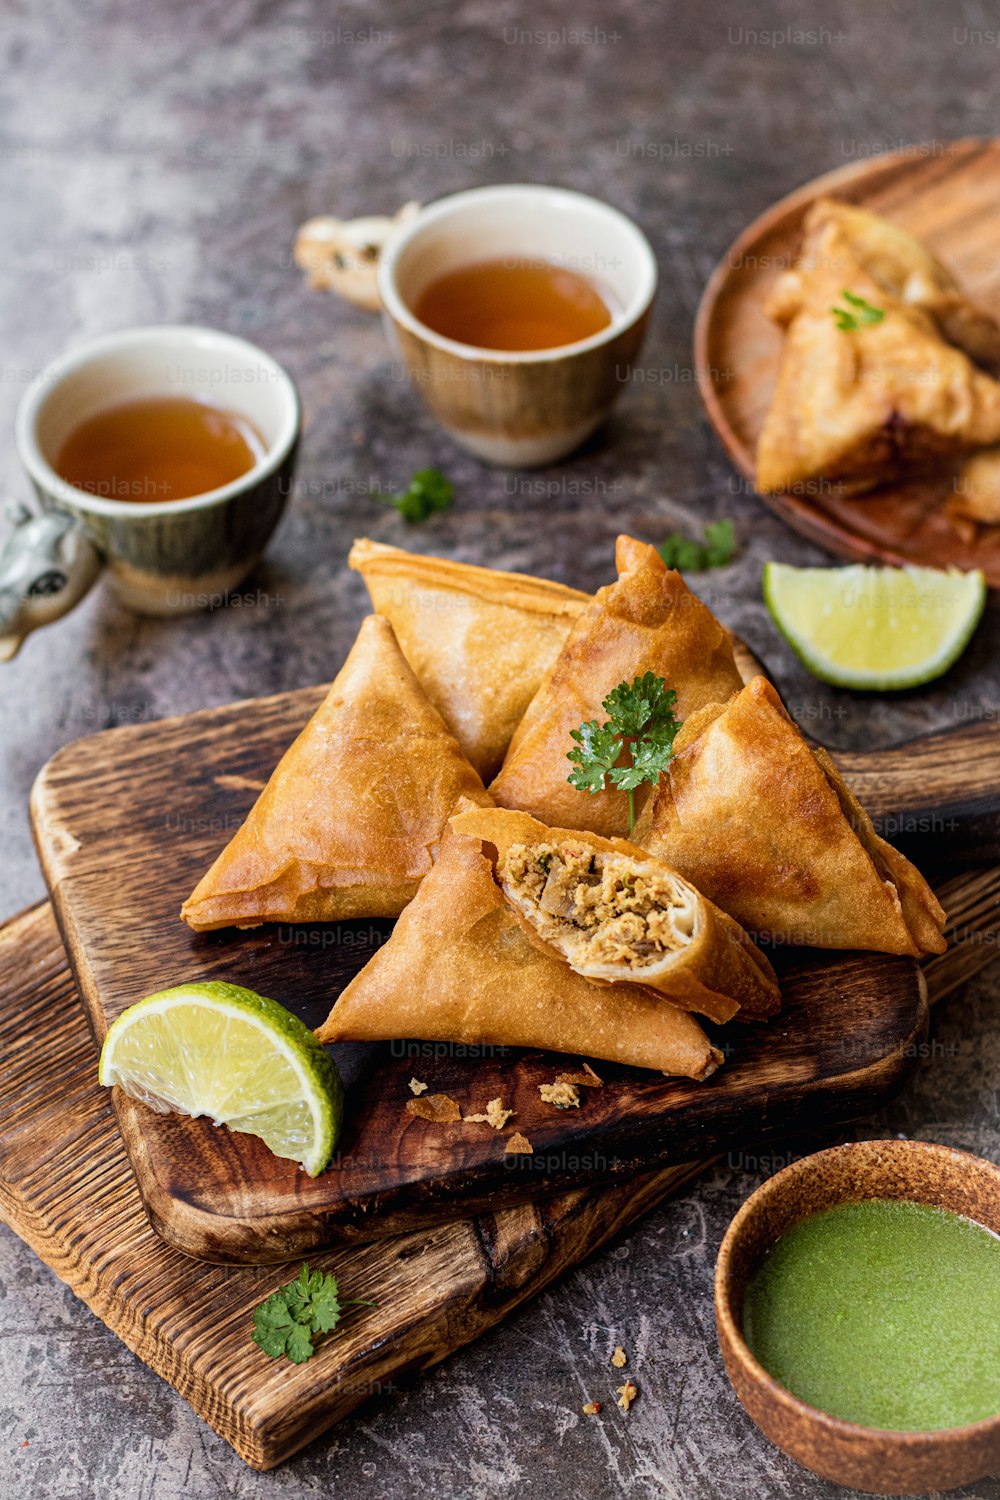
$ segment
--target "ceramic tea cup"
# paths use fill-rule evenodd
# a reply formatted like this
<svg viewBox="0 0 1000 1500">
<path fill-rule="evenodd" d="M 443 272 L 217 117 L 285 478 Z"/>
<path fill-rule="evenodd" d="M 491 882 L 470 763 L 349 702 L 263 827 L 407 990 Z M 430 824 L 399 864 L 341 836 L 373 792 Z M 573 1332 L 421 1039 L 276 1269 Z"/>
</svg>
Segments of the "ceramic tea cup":
<svg viewBox="0 0 1000 1500">
<path fill-rule="evenodd" d="M 801 1219 L 841 1204 L 868 1199 L 905 1200 L 952 1211 L 1000 1235 L 1000 1166 L 949 1147 L 916 1140 L 891 1139 L 852 1143 L 821 1151 L 795 1162 L 761 1184 L 732 1220 L 720 1248 L 715 1275 L 715 1305 L 718 1336 L 727 1374 L 743 1406 L 764 1435 L 796 1461 L 818 1475 L 852 1489 L 884 1495 L 919 1495 L 966 1485 L 1000 1470 L 1000 1414 L 962 1427 L 925 1431 L 885 1431 L 842 1420 L 806 1403 L 770 1376 L 752 1353 L 741 1331 L 746 1288 L 770 1248 Z"/>
<path fill-rule="evenodd" d="M 627 217 L 609 205 L 574 191 L 535 185 L 505 185 L 460 192 L 423 207 L 391 234 L 378 260 L 378 290 L 390 339 L 426 404 L 457 442 L 488 463 L 525 468 L 550 463 L 572 452 L 601 424 L 629 378 L 630 366 L 639 353 L 657 284 L 656 260 L 645 236 Z M 498 259 L 545 261 L 583 274 L 603 293 L 612 314 L 609 325 L 586 339 L 551 349 L 516 351 L 492 350 L 446 338 L 422 323 L 412 310 L 430 283 L 441 276 L 480 261 Z"/>
<path fill-rule="evenodd" d="M 0 660 L 11 658 L 28 632 L 68 612 L 105 568 L 110 584 L 126 606 L 140 614 L 161 615 L 194 611 L 220 601 L 239 585 L 261 556 L 284 510 L 290 490 L 301 423 L 299 398 L 291 378 L 271 356 L 242 338 L 200 326 L 168 325 L 127 330 L 107 335 L 60 356 L 30 384 L 16 416 L 16 447 L 41 505 L 40 515 L 18 506 L 8 512 L 16 524 L 0 555 Z M 259 434 L 265 450 L 251 468 L 231 482 L 191 498 L 157 501 L 119 499 L 74 487 L 56 473 L 53 461 L 69 434 L 89 417 L 125 402 L 162 396 L 199 398 L 240 414 Z"/>
</svg>

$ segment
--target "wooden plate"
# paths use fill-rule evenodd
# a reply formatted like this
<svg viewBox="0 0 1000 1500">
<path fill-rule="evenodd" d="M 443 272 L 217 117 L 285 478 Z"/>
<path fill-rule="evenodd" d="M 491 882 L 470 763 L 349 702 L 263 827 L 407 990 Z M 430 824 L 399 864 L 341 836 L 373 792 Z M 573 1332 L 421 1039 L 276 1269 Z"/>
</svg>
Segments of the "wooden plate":
<svg viewBox="0 0 1000 1500">
<path fill-rule="evenodd" d="M 823 1121 L 830 1124 L 869 1112 L 900 1084 L 912 1067 L 925 1014 L 917 966 L 907 958 L 798 950 L 781 963 L 785 1009 L 768 1025 L 726 1027 L 727 1063 L 704 1085 L 623 1067 L 599 1066 L 606 1087 L 589 1091 L 580 1110 L 558 1111 L 542 1103 L 537 1089 L 567 1063 L 553 1054 L 408 1043 L 334 1048 L 349 1092 L 345 1132 L 333 1166 L 314 1181 L 275 1157 L 255 1138 L 215 1129 L 205 1121 L 160 1116 L 124 1097 L 115 1098 L 119 1119 L 149 1217 L 170 1243 L 203 1259 L 260 1262 L 288 1258 L 339 1239 L 370 1239 L 528 1200 L 571 1186 L 615 1180 Z M 317 705 L 323 689 L 305 690 L 109 732 L 68 745 L 49 764 L 36 783 L 32 811 L 38 848 L 69 956 L 98 1043 L 116 1014 L 151 990 L 192 978 L 227 978 L 278 999 L 317 1026 L 343 986 L 388 935 L 389 923 L 365 922 L 193 934 L 177 917 L 181 901 L 249 810 L 276 761 Z M 942 854 L 952 838 L 966 851 L 993 846 L 999 795 L 995 782 L 1000 725 L 980 724 L 949 732 L 946 747 L 936 741 L 842 763 L 876 818 L 905 817 L 887 826 L 891 836 L 911 821 Z M 502 1137 L 484 1125 L 433 1126 L 404 1112 L 414 1074 L 473 1112 L 501 1094 L 535 1148 L 534 1156 L 505 1157 Z"/>
<path fill-rule="evenodd" d="M 830 194 L 885 215 L 919 237 L 951 269 L 969 296 L 1000 318 L 1000 140 L 971 139 L 891 154 L 848 165 L 815 179 L 768 209 L 737 238 L 713 273 L 703 295 L 695 325 L 695 358 L 699 385 L 710 418 L 733 463 L 752 488 L 756 445 L 774 390 L 782 341 L 780 331 L 763 314 L 762 305 L 771 281 L 798 256 L 804 213 L 817 197 Z M 764 495 L 759 498 L 797 531 L 832 552 L 855 560 L 982 568 L 992 589 L 1000 589 L 1000 528 L 981 543 L 966 543 L 939 514 L 952 482 L 938 477 L 889 486 L 860 497 L 844 498 L 832 490 L 820 494 Z"/>
</svg>

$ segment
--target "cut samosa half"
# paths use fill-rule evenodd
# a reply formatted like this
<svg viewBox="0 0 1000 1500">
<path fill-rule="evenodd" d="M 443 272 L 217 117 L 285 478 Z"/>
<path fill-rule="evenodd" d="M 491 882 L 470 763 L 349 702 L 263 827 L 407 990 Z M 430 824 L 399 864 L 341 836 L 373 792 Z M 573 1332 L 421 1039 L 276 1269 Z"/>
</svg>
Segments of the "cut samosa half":
<svg viewBox="0 0 1000 1500">
<path fill-rule="evenodd" d="M 632 1065 L 699 1080 L 708 1077 L 723 1059 L 694 1018 L 638 984 L 592 984 L 532 939 L 495 882 L 492 864 L 482 851 L 480 841 L 448 830 L 433 869 L 399 919 L 389 939 L 343 991 L 317 1035 L 322 1042 L 412 1039 L 480 1046 L 541 1049 Z"/>
<path fill-rule="evenodd" d="M 589 596 L 555 582 L 416 554 L 361 538 L 354 543 L 348 560 L 351 567 L 362 574 L 376 612 L 390 619 L 403 652 L 429 697 L 455 735 L 468 759 L 485 780 L 496 774 L 514 730 L 543 677 L 560 650 L 573 623 L 589 602 Z"/>
<path fill-rule="evenodd" d="M 431 867 L 436 848 L 458 796 L 486 801 L 481 782 L 422 689 L 399 648 L 389 621 L 374 615 L 364 620 L 354 645 L 323 703 L 281 760 L 247 818 L 183 906 L 181 915 L 194 930 L 252 926 L 269 921 L 306 922 L 399 915 Z"/>
<path fill-rule="evenodd" d="M 994 374 L 1000 365 L 1000 324 L 964 294 L 952 273 L 914 236 L 894 222 L 868 210 L 835 199 L 821 198 L 812 205 L 805 218 L 801 265 L 778 277 L 765 310 L 778 321 L 787 322 L 797 309 L 802 297 L 803 275 L 826 226 L 833 223 L 843 232 L 856 259 L 882 290 L 905 304 L 930 313 L 943 337 Z"/>
<path fill-rule="evenodd" d="M 494 801 L 506 807 L 527 811 L 550 825 L 592 831 L 605 836 L 624 836 L 629 825 L 626 794 L 614 789 L 592 794 L 569 785 L 571 732 L 588 720 L 604 721 L 603 700 L 616 686 L 650 671 L 677 693 L 675 713 L 680 720 L 709 703 L 723 700 L 742 685 L 728 632 L 686 585 L 678 572 L 667 569 L 655 547 L 627 536 L 619 536 L 616 549 L 618 582 L 600 589 L 574 624 L 565 644 L 516 729 L 499 775 L 489 788 Z"/>
<path fill-rule="evenodd" d="M 636 824 L 635 842 L 669 863 L 762 943 L 879 951 L 917 956 L 944 951 L 944 913 L 926 882 L 913 865 L 880 837 L 825 751 L 811 751 L 768 681 L 758 676 L 725 705 L 715 705 L 690 719 L 675 741 L 676 756 Z"/>
<path fill-rule="evenodd" d="M 846 492 L 868 489 L 919 470 L 947 465 L 972 450 L 1000 442 L 1000 385 L 944 338 L 934 318 L 919 305 L 905 303 L 884 288 L 865 267 L 840 221 L 827 217 L 809 238 L 808 255 L 797 269 L 775 285 L 769 304 L 770 312 L 786 326 L 777 384 L 757 448 L 757 487 L 763 491 L 808 492 L 822 482 L 841 485 Z"/>
<path fill-rule="evenodd" d="M 742 1019 L 767 1017 L 780 1007 L 780 993 L 771 965 L 734 920 L 722 912 L 668 866 L 633 844 L 574 830 L 550 828 L 525 813 L 486 807 L 465 812 L 451 820 L 456 832 L 481 839 L 487 858 L 496 850 L 495 874 L 504 895 L 524 920 L 533 936 L 583 977 L 601 983 L 642 983 L 682 1009 L 696 1011 L 721 1024 L 739 1012 Z"/>
</svg>

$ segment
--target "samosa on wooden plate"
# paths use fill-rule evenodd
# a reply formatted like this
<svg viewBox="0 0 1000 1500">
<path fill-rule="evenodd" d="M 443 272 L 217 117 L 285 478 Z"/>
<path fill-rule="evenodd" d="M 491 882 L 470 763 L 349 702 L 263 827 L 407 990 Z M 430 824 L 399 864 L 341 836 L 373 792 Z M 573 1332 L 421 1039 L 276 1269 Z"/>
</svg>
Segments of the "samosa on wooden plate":
<svg viewBox="0 0 1000 1500">
<path fill-rule="evenodd" d="M 678 572 L 668 569 L 654 547 L 623 534 L 616 544 L 617 582 L 600 589 L 575 622 L 565 644 L 516 729 L 499 774 L 490 787 L 490 794 L 499 805 L 528 812 L 553 826 L 590 830 L 604 836 L 623 836 L 628 830 L 628 805 L 620 792 L 610 790 L 591 794 L 569 785 L 571 734 L 582 723 L 603 717 L 602 700 L 622 682 L 651 671 L 676 692 L 676 715 L 682 719 L 709 703 L 723 701 L 743 683 L 733 656 L 731 636 L 686 585 Z"/>
<path fill-rule="evenodd" d="M 713 704 L 688 720 L 674 741 L 675 757 L 636 823 L 634 842 L 668 863 L 763 943 L 867 950 L 916 956 L 944 951 L 944 913 L 923 877 L 905 857 L 881 838 L 824 749 L 810 749 L 769 683 L 758 676 L 726 704 Z"/>
<path fill-rule="evenodd" d="M 184 904 L 181 915 L 197 932 L 228 926 L 250 927 L 269 921 L 310 922 L 399 915 L 432 866 L 433 856 L 457 797 L 487 801 L 481 781 L 417 681 L 387 620 L 376 614 L 365 618 L 349 655 L 323 703 L 279 763 L 246 820 Z"/>
<path fill-rule="evenodd" d="M 506 898 L 523 919 L 530 936 L 587 979 L 601 983 L 642 983 L 679 1007 L 724 1023 L 739 1012 L 741 1019 L 764 1018 L 779 1009 L 780 994 L 772 966 L 738 924 L 660 860 L 625 840 L 603 838 L 587 832 L 548 827 L 526 813 L 484 807 L 467 811 L 450 820 L 455 832 L 478 838 L 487 857 L 495 861 L 495 876 Z"/>
<path fill-rule="evenodd" d="M 950 317 L 927 290 L 907 301 L 907 281 L 896 287 L 882 257 L 866 264 L 866 245 L 843 215 L 819 206 L 808 216 L 801 263 L 776 281 L 764 310 L 786 329 L 777 385 L 758 443 L 756 483 L 760 491 L 799 491 L 826 481 L 860 492 L 920 470 L 950 464 L 972 450 L 1000 443 L 1000 385 L 941 331 L 958 327 L 960 309 L 953 304 Z M 967 343 L 974 339 L 970 312 L 963 323 Z"/>
<path fill-rule="evenodd" d="M 457 738 L 468 759 L 485 780 L 496 774 L 515 728 L 577 617 L 590 601 L 588 595 L 549 580 L 416 554 L 365 539 L 356 540 L 349 554 L 349 565 L 362 574 L 375 610 L 391 621 L 401 648 L 429 697 Z"/>
<path fill-rule="evenodd" d="M 399 919 L 389 939 L 343 991 L 317 1035 L 322 1042 L 410 1039 L 551 1050 L 622 1063 L 697 1079 L 707 1078 L 723 1059 L 692 1015 L 638 984 L 593 984 L 531 938 L 499 887 L 479 839 L 448 830 L 432 870 Z M 463 800 L 458 813 L 475 805 Z"/>
</svg>

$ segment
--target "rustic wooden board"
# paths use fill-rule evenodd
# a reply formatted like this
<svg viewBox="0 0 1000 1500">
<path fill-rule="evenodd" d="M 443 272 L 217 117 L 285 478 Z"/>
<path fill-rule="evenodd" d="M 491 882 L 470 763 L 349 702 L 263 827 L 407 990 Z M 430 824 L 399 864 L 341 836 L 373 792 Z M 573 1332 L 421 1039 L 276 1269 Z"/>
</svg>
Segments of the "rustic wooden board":
<svg viewBox="0 0 1000 1500">
<path fill-rule="evenodd" d="M 640 1217 L 700 1169 L 694 1164 L 677 1166 L 608 1188 L 581 1189 L 527 1206 L 312 1258 L 313 1264 L 336 1272 L 346 1296 L 378 1296 L 377 1308 L 360 1310 L 301 1367 L 267 1360 L 250 1341 L 250 1310 L 283 1279 L 277 1270 L 201 1265 L 162 1242 L 147 1222 L 107 1094 L 97 1086 L 93 1047 L 50 907 L 46 903 L 0 929 L 0 1216 L 133 1351 L 176 1389 L 246 1462 L 261 1470 L 275 1466 L 403 1373 L 428 1367 L 501 1320 L 516 1306 Z M 940 999 L 995 957 L 1000 929 L 1000 870 L 964 874 L 940 891 L 954 930 L 953 947 L 924 967 L 931 1000 Z"/>
<path fill-rule="evenodd" d="M 695 325 L 695 359 L 700 388 L 711 420 L 733 463 L 752 482 L 756 445 L 776 383 L 782 335 L 761 309 L 771 281 L 794 261 L 799 249 L 803 216 L 815 198 L 828 193 L 885 215 L 921 238 L 955 275 L 968 294 L 994 315 L 1000 315 L 1000 228 L 995 211 L 1000 189 L 1000 140 L 971 139 L 877 157 L 824 174 L 772 206 L 740 235 L 723 257 L 706 286 Z M 842 497 L 833 486 L 822 486 L 819 493 L 762 496 L 761 500 L 799 532 L 837 554 L 856 559 L 983 569 L 991 588 L 1000 589 L 1000 528 L 979 545 L 963 540 L 939 513 L 953 482 L 941 475 L 888 486 L 857 498 Z"/>
<path fill-rule="evenodd" d="M 414 1042 L 334 1049 L 349 1089 L 344 1136 L 332 1167 L 314 1181 L 275 1157 L 257 1139 L 216 1130 L 204 1121 L 157 1115 L 123 1096 L 115 1098 L 120 1121 L 151 1221 L 172 1244 L 204 1259 L 257 1263 L 288 1258 L 339 1239 L 369 1239 L 531 1199 L 564 1187 L 620 1178 L 810 1123 L 855 1118 L 888 1096 L 907 1076 L 925 1016 L 917 966 L 908 958 L 803 951 L 778 957 L 785 1000 L 783 1012 L 767 1026 L 726 1028 L 727 1064 L 705 1085 L 604 1065 L 605 1088 L 588 1091 L 581 1110 L 558 1111 L 542 1103 L 536 1087 L 566 1062 L 541 1052 L 456 1048 Z M 114 1016 L 150 990 L 193 977 L 227 977 L 286 1003 L 313 1026 L 390 928 L 377 922 L 192 934 L 176 917 L 181 901 L 246 812 L 280 754 L 317 704 L 318 688 L 108 732 L 67 746 L 42 772 L 33 795 L 33 820 L 39 851 L 71 962 L 98 1042 Z M 981 763 L 1000 764 L 1000 726 L 989 724 L 954 733 L 932 761 L 939 804 L 951 815 L 973 789 L 971 822 L 987 826 L 1000 794 Z M 434 1126 L 404 1113 L 414 1073 L 472 1112 L 500 1094 L 536 1150 L 532 1156 L 505 1156 L 503 1138 L 486 1126 Z M 864 797 L 866 765 L 877 817 L 901 810 L 876 757 L 854 757 L 855 780 Z M 925 795 L 926 759 L 911 783 L 902 750 L 894 758 L 904 788 Z M 845 1052 L 844 1035 L 856 1037 L 861 1051 Z"/>
</svg>

